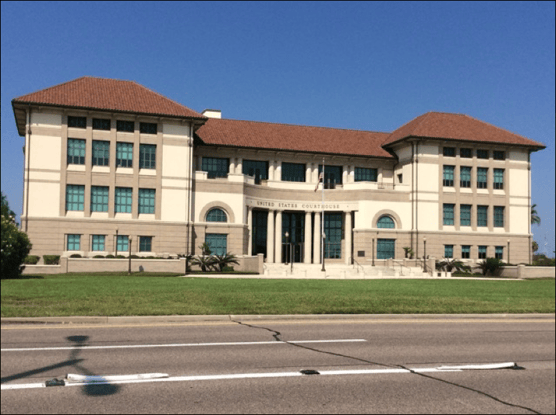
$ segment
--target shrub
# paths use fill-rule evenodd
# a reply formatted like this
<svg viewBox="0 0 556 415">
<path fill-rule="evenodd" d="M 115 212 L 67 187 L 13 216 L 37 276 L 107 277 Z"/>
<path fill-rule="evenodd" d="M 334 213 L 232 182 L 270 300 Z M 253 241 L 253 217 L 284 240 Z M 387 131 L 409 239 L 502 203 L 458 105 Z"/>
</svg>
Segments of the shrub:
<svg viewBox="0 0 556 415">
<path fill-rule="evenodd" d="M 224 266 L 222 269 L 223 272 L 232 272 L 234 271 L 234 267 L 230 266 Z"/>
<path fill-rule="evenodd" d="M 125 259 L 126 257 L 122 255 L 117 255 L 116 258 L 119 259 Z"/>
<path fill-rule="evenodd" d="M 471 268 L 463 263 L 462 261 L 455 259 L 446 259 L 436 263 L 436 269 L 441 271 L 452 272 L 455 270 L 455 272 L 468 273 L 471 271 Z"/>
<path fill-rule="evenodd" d="M 43 255 L 44 264 L 47 265 L 58 265 L 59 263 L 60 256 L 58 255 Z"/>
<path fill-rule="evenodd" d="M 81 258 L 83 257 L 79 254 L 74 254 L 70 255 L 70 258 Z"/>
<path fill-rule="evenodd" d="M 487 258 L 481 262 L 478 263 L 480 269 L 482 270 L 483 276 L 486 276 L 489 272 L 492 276 L 493 275 L 504 265 L 505 265 L 500 259 L 496 258 Z"/>
<path fill-rule="evenodd" d="M 138 259 L 141 258 L 137 255 L 134 254 L 130 256 L 132 257 L 130 258 L 134 259 Z"/>
<path fill-rule="evenodd" d="M 27 264 L 32 265 L 36 265 L 41 257 L 34 255 L 27 255 L 25 258 L 24 263 Z"/>
<path fill-rule="evenodd" d="M 92 258 L 106 258 L 102 255 L 96 255 Z"/>
<path fill-rule="evenodd" d="M 0 270 L 1 278 L 14 278 L 19 276 L 21 272 L 21 267 L 25 259 L 29 253 L 32 246 L 28 238 L 27 234 L 19 230 L 16 225 L 14 219 L 5 201 L 5 197 L 2 193 L 1 237 L 0 260 Z M 5 206 L 9 214 L 4 215 Z"/>
<path fill-rule="evenodd" d="M 110 254 L 109 254 L 104 258 L 111 259 L 115 258 L 114 255 Z"/>
</svg>

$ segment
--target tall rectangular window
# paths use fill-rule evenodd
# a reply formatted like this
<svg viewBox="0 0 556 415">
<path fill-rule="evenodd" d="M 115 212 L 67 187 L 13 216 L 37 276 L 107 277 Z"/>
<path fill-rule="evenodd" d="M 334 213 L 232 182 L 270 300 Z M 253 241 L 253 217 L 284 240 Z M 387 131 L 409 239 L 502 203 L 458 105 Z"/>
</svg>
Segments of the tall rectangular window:
<svg viewBox="0 0 556 415">
<path fill-rule="evenodd" d="M 116 127 L 117 131 L 122 132 L 134 132 L 134 121 L 126 121 L 118 120 L 116 123 Z"/>
<path fill-rule="evenodd" d="M 384 259 L 395 258 L 395 239 L 377 239 L 377 259 Z"/>
<path fill-rule="evenodd" d="M 132 167 L 133 151 L 133 143 L 118 142 L 116 149 L 116 167 Z"/>
<path fill-rule="evenodd" d="M 300 182 L 306 182 L 306 165 L 297 163 L 290 163 L 282 162 L 281 177 L 281 181 Z"/>
<path fill-rule="evenodd" d="M 207 233 L 205 237 L 205 241 L 209 246 L 213 255 L 223 255 L 227 253 L 227 234 L 215 234 Z"/>
<path fill-rule="evenodd" d="M 85 140 L 81 139 L 76 139 L 68 138 L 67 143 L 67 164 L 76 164 L 85 165 Z"/>
<path fill-rule="evenodd" d="M 202 171 L 208 172 L 208 178 L 220 178 L 218 177 L 226 178 L 229 172 L 229 158 L 202 157 Z"/>
<path fill-rule="evenodd" d="M 361 181 L 372 182 L 377 182 L 377 168 L 365 168 L 355 167 L 355 176 L 354 180 L 357 182 Z"/>
<path fill-rule="evenodd" d="M 460 157 L 463 158 L 472 158 L 473 156 L 473 152 L 471 148 L 461 148 L 460 151 Z"/>
<path fill-rule="evenodd" d="M 84 185 L 66 185 L 66 211 L 84 211 Z"/>
<path fill-rule="evenodd" d="M 151 214 L 155 213 L 155 189 L 139 189 L 139 198 L 138 213 L 142 213 Z"/>
<path fill-rule="evenodd" d="M 447 258 L 453 258 L 453 245 L 445 245 L 444 248 L 445 248 L 444 257 Z"/>
<path fill-rule="evenodd" d="M 460 187 L 465 188 L 470 188 L 471 186 L 471 167 L 464 166 L 460 166 Z"/>
<path fill-rule="evenodd" d="M 443 156 L 448 157 L 455 157 L 456 151 L 457 150 L 453 147 L 443 147 Z"/>
<path fill-rule="evenodd" d="M 502 246 L 496 246 L 495 249 L 495 258 L 502 260 L 503 258 L 503 253 L 504 247 Z"/>
<path fill-rule="evenodd" d="M 478 259 L 486 259 L 487 257 L 487 246 L 478 246 Z"/>
<path fill-rule="evenodd" d="M 504 169 L 494 169 L 493 172 L 493 185 L 494 189 L 504 189 Z"/>
<path fill-rule="evenodd" d="M 132 205 L 132 188 L 116 187 L 115 192 L 115 213 L 131 213 Z"/>
<path fill-rule="evenodd" d="M 463 226 L 471 226 L 471 205 L 463 204 L 461 205 L 460 206 L 460 225 Z"/>
<path fill-rule="evenodd" d="M 82 235 L 76 234 L 68 234 L 67 237 L 67 251 L 79 251 L 80 249 L 80 236 Z"/>
<path fill-rule="evenodd" d="M 129 249 L 129 236 L 127 235 L 118 235 L 117 240 L 117 251 L 123 252 L 127 252 Z"/>
<path fill-rule="evenodd" d="M 142 252 L 151 252 L 152 250 L 152 236 L 140 236 L 139 239 L 139 251 Z"/>
<path fill-rule="evenodd" d="M 480 227 L 484 227 L 488 226 L 488 206 L 483 206 L 479 205 L 478 207 L 477 205 L 477 226 Z"/>
<path fill-rule="evenodd" d="M 140 125 L 140 133 L 145 134 L 157 134 L 157 124 L 155 123 L 149 123 L 141 122 Z"/>
<path fill-rule="evenodd" d="M 470 257 L 470 246 L 468 245 L 462 245 L 462 249 L 461 258 L 464 259 L 469 259 Z"/>
<path fill-rule="evenodd" d="M 505 160 L 506 156 L 504 151 L 495 151 L 497 150 L 493 151 L 493 159 L 496 160 Z"/>
<path fill-rule="evenodd" d="M 101 141 L 93 140 L 92 145 L 92 165 L 105 166 L 109 166 L 110 142 L 108 141 Z"/>
<path fill-rule="evenodd" d="M 256 178 L 255 179 L 255 183 L 260 183 L 260 180 L 268 180 L 268 161 L 246 160 L 244 159 L 242 163 L 242 174 Z"/>
<path fill-rule="evenodd" d="M 444 165 L 443 168 L 443 186 L 448 187 L 453 187 L 454 185 L 454 166 Z"/>
<path fill-rule="evenodd" d="M 91 212 L 108 212 L 108 206 L 109 188 L 106 186 L 91 186 Z"/>
<path fill-rule="evenodd" d="M 68 116 L 68 127 L 75 128 L 80 128 L 85 129 L 86 127 L 86 117 Z"/>
<path fill-rule="evenodd" d="M 494 206 L 494 227 L 504 227 L 504 213 L 505 207 L 503 206 Z"/>
<path fill-rule="evenodd" d="M 488 168 L 477 168 L 477 188 L 482 189 L 486 189 L 487 187 Z"/>
<path fill-rule="evenodd" d="M 454 225 L 454 204 L 443 204 L 443 224 L 446 225 Z"/>
<path fill-rule="evenodd" d="M 325 165 L 325 171 L 324 178 L 325 188 L 331 188 L 331 189 L 335 188 L 335 185 L 342 184 L 343 168 L 342 166 L 333 166 Z M 322 165 L 319 165 L 319 177 L 322 170 Z"/>
<path fill-rule="evenodd" d="M 109 131 L 110 129 L 110 119 L 99 119 L 93 118 L 93 129 L 96 130 L 102 130 Z"/>
<path fill-rule="evenodd" d="M 140 151 L 139 168 L 144 169 L 156 169 L 156 145 L 140 144 Z"/>
<path fill-rule="evenodd" d="M 480 159 L 488 159 L 489 157 L 489 151 L 487 150 L 482 149 L 478 149 L 477 152 L 477 158 Z"/>
<path fill-rule="evenodd" d="M 92 251 L 105 251 L 105 235 L 92 235 Z"/>
</svg>

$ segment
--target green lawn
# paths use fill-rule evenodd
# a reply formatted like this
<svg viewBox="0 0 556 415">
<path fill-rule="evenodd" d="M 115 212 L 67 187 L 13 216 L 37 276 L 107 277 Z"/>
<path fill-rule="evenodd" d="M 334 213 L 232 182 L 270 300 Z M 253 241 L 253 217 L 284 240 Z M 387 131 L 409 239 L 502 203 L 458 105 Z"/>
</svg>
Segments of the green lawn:
<svg viewBox="0 0 556 415">
<path fill-rule="evenodd" d="M 555 283 L 554 279 L 521 281 L 433 280 L 287 280 L 179 278 L 175 276 L 115 275 L 60 274 L 1 281 L 1 317 L 63 316 L 174 315 L 235 314 L 337 314 L 428 313 L 555 313 Z"/>
</svg>

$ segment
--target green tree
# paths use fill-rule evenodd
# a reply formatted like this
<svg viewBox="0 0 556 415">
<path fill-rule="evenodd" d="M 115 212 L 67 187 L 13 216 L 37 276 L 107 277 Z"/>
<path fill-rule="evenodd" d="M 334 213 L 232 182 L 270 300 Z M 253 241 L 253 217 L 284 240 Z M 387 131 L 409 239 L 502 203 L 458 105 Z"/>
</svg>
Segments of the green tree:
<svg viewBox="0 0 556 415">
<path fill-rule="evenodd" d="M 532 244 L 532 250 L 534 253 L 538 251 L 539 247 L 537 242 L 535 241 L 533 241 Z"/>
<path fill-rule="evenodd" d="M 22 265 L 32 246 L 26 234 L 18 229 L 15 220 L 15 213 L 9 207 L 6 196 L 2 192 L 1 197 L 1 235 L 0 258 L 0 275 L 2 279 L 9 278 L 15 278 L 19 276 L 22 269 Z"/>
<path fill-rule="evenodd" d="M 536 209 L 537 204 L 533 204 L 531 207 L 531 224 L 533 225 L 535 224 L 540 225 L 541 221 L 541 220 Z"/>
</svg>

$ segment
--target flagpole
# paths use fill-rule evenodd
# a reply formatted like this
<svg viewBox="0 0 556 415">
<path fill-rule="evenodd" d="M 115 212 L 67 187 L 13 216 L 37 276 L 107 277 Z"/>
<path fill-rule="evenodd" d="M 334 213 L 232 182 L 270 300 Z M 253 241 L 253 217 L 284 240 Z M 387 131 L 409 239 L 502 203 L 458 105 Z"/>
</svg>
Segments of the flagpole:
<svg viewBox="0 0 556 415">
<path fill-rule="evenodd" d="M 323 156 L 322 173 L 322 204 L 321 208 L 322 212 L 321 225 L 321 249 L 322 267 L 321 271 L 325 272 L 325 257 L 324 253 L 325 249 L 324 246 L 325 242 L 324 225 L 325 218 L 324 203 L 324 199 L 325 177 L 325 159 Z"/>
</svg>

